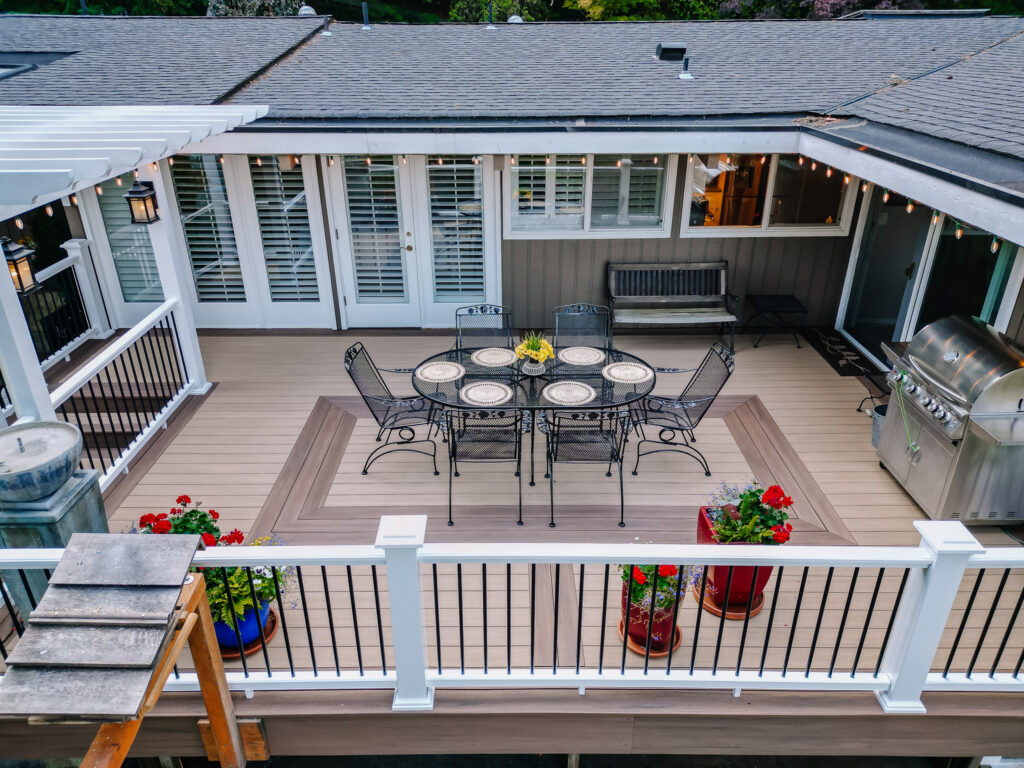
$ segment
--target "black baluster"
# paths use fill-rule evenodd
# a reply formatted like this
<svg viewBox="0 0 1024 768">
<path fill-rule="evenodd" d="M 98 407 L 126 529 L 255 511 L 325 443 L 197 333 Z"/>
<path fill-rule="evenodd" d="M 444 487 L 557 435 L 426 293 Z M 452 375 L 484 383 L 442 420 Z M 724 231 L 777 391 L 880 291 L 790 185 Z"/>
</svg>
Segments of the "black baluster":
<svg viewBox="0 0 1024 768">
<path fill-rule="evenodd" d="M 825 584 L 812 638 L 811 644 L 808 655 L 807 664 L 804 676 L 808 678 L 812 663 L 828 597 L 830 592 L 830 587 L 834 572 L 834 567 L 829 567 Z"/>
<path fill-rule="evenodd" d="M 154 338 L 157 326 L 153 326 L 144 336 L 147 346 L 153 358 L 154 364 L 154 368 L 161 381 L 160 391 L 162 392 L 166 402 L 169 402 L 173 397 L 175 393 L 171 384 L 169 375 L 164 362 L 159 352 L 159 347 L 158 340 Z"/>
<path fill-rule="evenodd" d="M 437 566 L 435 562 L 432 566 L 433 594 L 436 644 L 437 668 L 438 674 L 441 674 L 442 668 L 441 635 L 439 617 L 438 583 Z"/>
<path fill-rule="evenodd" d="M 880 568 L 877 576 L 872 595 L 867 611 L 851 670 L 851 677 L 855 676 L 864 645 L 883 578 L 885 570 L 884 568 Z"/>
<path fill-rule="evenodd" d="M 346 565 L 347 577 L 353 625 L 354 638 L 356 646 L 357 659 L 360 677 L 364 675 L 364 671 L 362 659 L 361 646 L 358 624 L 357 613 L 357 608 L 354 593 L 352 570 L 350 565 Z"/>
<path fill-rule="evenodd" d="M 228 601 L 229 616 L 232 620 L 233 628 L 239 650 L 243 671 L 243 676 L 248 678 L 248 671 L 245 650 L 241 638 L 239 623 L 240 623 L 240 618 L 236 611 L 229 580 L 227 568 L 220 568 L 222 578 L 224 581 L 225 590 Z"/>
<path fill-rule="evenodd" d="M 774 619 L 775 612 L 778 601 L 779 592 L 784 570 L 784 566 L 779 566 L 776 576 L 775 586 L 773 592 L 772 603 L 767 624 L 764 643 L 763 645 L 758 674 L 759 677 L 763 675 Z"/>
<path fill-rule="evenodd" d="M 120 364 L 122 376 L 118 376 L 119 388 L 123 402 L 130 403 L 131 410 L 130 414 L 134 415 L 135 423 L 133 426 L 136 435 L 141 434 L 146 425 L 144 410 L 140 403 L 136 392 L 132 384 L 125 361 L 125 354 L 123 353 L 116 358 L 115 362 Z"/>
<path fill-rule="evenodd" d="M 122 415 L 122 408 L 120 404 L 115 401 L 114 409 L 116 412 L 118 424 L 120 428 L 121 440 L 119 444 L 119 454 L 123 454 L 129 448 L 131 443 L 134 438 L 125 427 L 124 421 Z M 114 397 L 113 384 L 107 366 L 102 371 L 106 378 L 107 382 L 107 389 L 110 393 L 112 398 Z M 113 426 L 113 417 L 111 414 L 111 426 Z M 101 391 L 103 387 L 102 383 L 100 383 Z"/>
<path fill-rule="evenodd" d="M 721 607 L 721 611 L 719 627 L 716 640 L 716 645 L 713 660 L 713 664 L 712 675 L 716 674 L 721 649 L 721 645 L 729 602 L 731 587 L 734 571 L 734 565 L 728 567 L 726 586 Z"/>
<path fill-rule="evenodd" d="M 677 624 L 681 590 L 685 575 L 684 566 L 680 564 L 677 568 L 677 581 L 675 593 L 675 600 L 673 608 L 673 615 L 669 647 L 667 657 L 666 674 L 671 674 L 671 669 L 672 659 L 675 643 L 675 636 Z"/>
<path fill-rule="evenodd" d="M 461 563 L 457 563 L 457 587 L 458 609 L 459 635 L 460 669 L 460 674 L 465 674 L 465 655 L 464 632 L 463 598 L 462 579 L 462 568 Z"/>
<path fill-rule="evenodd" d="M 697 607 L 697 615 L 695 623 L 693 646 L 691 652 L 691 656 L 689 668 L 689 673 L 692 677 L 694 673 L 695 662 L 698 645 L 698 641 L 701 623 L 701 619 L 704 612 L 703 606 L 706 590 L 707 579 L 709 567 L 705 565 L 702 571 L 701 587 Z"/>
<path fill-rule="evenodd" d="M 553 622 L 552 673 L 555 674 L 557 670 L 558 646 L 557 648 L 558 628 L 559 589 L 560 573 L 560 565 L 556 563 L 554 574 L 554 599 Z"/>
<path fill-rule="evenodd" d="M 104 422 L 104 414 L 107 413 L 107 419 L 109 422 L 109 404 L 104 401 L 104 407 L 101 409 L 93 384 L 93 378 L 86 382 L 86 386 L 96 414 L 107 455 L 110 461 L 111 469 L 120 456 L 120 452 L 113 443 L 111 429 Z M 84 396 L 84 388 L 82 391 Z"/>
<path fill-rule="evenodd" d="M 176 320 L 172 312 L 168 317 L 170 320 L 173 327 L 173 331 L 177 350 L 178 351 L 180 364 L 184 374 L 185 379 L 187 380 L 189 376 L 187 367 L 185 363 L 184 357 L 181 353 L 182 346 L 180 340 L 180 338 L 176 324 Z"/>
<path fill-rule="evenodd" d="M 986 570 L 987 569 L 979 569 L 978 573 L 960 624 L 949 653 L 943 672 L 943 678 L 946 678 L 952 663 L 967 622 Z"/>
<path fill-rule="evenodd" d="M 782 676 L 786 675 L 798 621 L 799 613 L 804 593 L 806 583 L 809 571 L 809 567 L 805 566 L 803 570 L 799 587 L 797 600 L 795 605 L 791 628 L 784 659 L 782 672 Z"/>
<path fill-rule="evenodd" d="M 909 574 L 909 569 L 904 569 L 903 574 L 891 612 L 887 627 L 879 653 L 874 671 L 874 677 L 877 678 L 885 653 L 897 613 L 901 602 L 905 587 Z"/>
<path fill-rule="evenodd" d="M 484 674 L 487 674 L 488 668 L 488 643 L 487 620 L 487 563 L 481 563 L 482 589 L 482 608 L 483 630 L 483 664 Z"/>
<path fill-rule="evenodd" d="M 174 346 L 172 333 L 168 317 L 165 316 L 161 322 L 161 326 L 164 332 L 161 336 L 161 341 L 163 352 L 167 360 L 168 365 L 172 373 L 175 389 L 180 392 L 185 383 L 182 377 L 177 355 Z"/>
<path fill-rule="evenodd" d="M 989 678 L 994 677 L 1000 660 L 1021 609 L 1024 604 L 1024 589 L 1022 589 L 1008 623 L 1007 628 L 1004 634 L 990 671 Z"/>
<path fill-rule="evenodd" d="M 272 675 L 266 643 L 264 627 L 260 619 L 260 601 L 255 588 L 250 566 L 245 566 L 245 571 L 253 604 L 253 608 L 258 629 L 259 637 L 266 670 L 269 679 Z"/>
<path fill-rule="evenodd" d="M 279 620 L 281 627 L 285 644 L 288 663 L 291 676 L 295 677 L 295 672 L 290 641 L 285 618 L 285 613 L 282 598 L 282 592 L 276 567 L 271 566 L 271 572 L 274 583 L 276 599 L 279 613 Z"/>
<path fill-rule="evenodd" d="M 736 674 L 738 675 L 740 672 L 745 644 L 752 608 L 754 594 L 755 590 L 754 586 L 757 582 L 757 578 L 760 566 L 754 566 L 751 579 L 741 636 L 737 657 Z"/>
<path fill-rule="evenodd" d="M 506 565 L 506 645 L 507 673 L 511 675 L 511 626 L 512 622 L 511 599 L 511 562 Z"/>
<path fill-rule="evenodd" d="M 600 621 L 599 660 L 598 675 L 603 674 L 603 658 L 605 646 L 605 640 L 607 620 L 607 614 L 608 592 L 610 572 L 610 564 L 605 564 L 604 573 L 603 587 L 602 608 L 600 616 Z"/>
<path fill-rule="evenodd" d="M 584 597 L 585 564 L 580 563 L 580 582 L 578 602 L 577 631 L 576 658 L 576 674 L 579 674 L 581 657 L 582 625 Z"/>
<path fill-rule="evenodd" d="M 851 582 L 840 623 L 827 677 L 832 677 L 832 676 L 837 659 L 843 634 L 847 620 L 859 573 L 859 567 L 855 567 L 851 578 Z"/>
<path fill-rule="evenodd" d="M 6 589 L 3 579 L 0 577 L 0 595 L 2 597 L 5 608 L 10 616 L 15 630 L 19 637 L 24 634 L 24 624 L 19 614 L 16 610 Z"/>
<path fill-rule="evenodd" d="M 89 413 L 88 405 L 85 400 L 84 389 L 79 389 L 77 393 L 72 394 L 69 400 L 77 416 L 79 415 L 75 401 L 76 396 L 81 396 L 83 409 L 89 427 L 88 432 L 92 438 L 93 450 L 97 459 L 99 460 L 101 473 L 105 473 L 109 466 L 104 460 L 100 440 L 100 436 L 93 424 L 92 418 Z"/>
<path fill-rule="evenodd" d="M 1011 572 L 1011 568 L 1006 568 L 1002 576 L 993 599 L 983 627 L 967 670 L 966 676 L 970 678 L 982 648 L 1007 580 Z"/>
<path fill-rule="evenodd" d="M 382 616 L 379 591 L 376 565 L 371 565 L 371 572 L 374 596 L 375 608 L 381 658 L 382 675 L 387 675 L 387 671 L 385 651 L 385 642 L 383 633 Z"/>
<path fill-rule="evenodd" d="M 143 416 L 145 416 L 147 425 L 154 421 L 157 412 L 153 407 L 153 398 L 148 391 L 143 389 L 143 379 L 145 375 L 137 345 L 133 344 L 124 351 L 131 367 L 133 385 L 138 392 Z"/>
<path fill-rule="evenodd" d="M 530 674 L 534 674 L 535 654 L 535 600 L 536 578 L 536 564 L 531 564 L 530 585 Z"/>
<path fill-rule="evenodd" d="M 145 340 L 148 333 L 143 334 L 135 343 L 140 353 L 140 357 L 143 359 L 148 376 L 148 390 L 153 398 L 157 400 L 165 399 L 165 395 L 158 385 L 158 376 L 155 372 Z M 155 409 L 157 415 L 162 411 L 163 406 Z"/>
<path fill-rule="evenodd" d="M 654 579 L 652 585 L 652 590 L 650 611 L 645 643 L 645 653 L 643 674 L 646 675 L 648 672 L 650 653 L 650 649 L 653 631 L 653 625 L 656 612 L 657 586 L 658 588 L 659 570 L 660 566 L 655 565 L 654 570 Z M 670 637 L 670 646 L 675 637 Z"/>
<path fill-rule="evenodd" d="M 34 595 L 27 575 L 25 569 L 19 569 L 18 572 L 23 586 L 25 590 L 30 603 L 31 609 L 34 610 L 37 606 L 37 601 Z"/>
<path fill-rule="evenodd" d="M 634 581 L 634 565 L 631 564 L 627 566 L 628 570 L 628 578 L 625 602 L 626 606 L 623 620 L 622 636 L 623 640 L 622 648 L 620 674 L 624 675 L 629 631 L 631 608 L 632 610 L 632 588 Z"/>
<path fill-rule="evenodd" d="M 330 631 L 331 643 L 337 676 L 340 676 L 340 666 L 338 648 L 335 628 L 327 573 L 325 565 L 321 565 L 321 573 L 324 592 L 327 615 Z"/>
<path fill-rule="evenodd" d="M 318 676 L 318 670 L 315 653 L 310 620 L 301 566 L 296 566 L 297 581 L 299 586 L 301 603 L 307 638 L 311 656 L 311 660 L 314 677 Z"/>
</svg>

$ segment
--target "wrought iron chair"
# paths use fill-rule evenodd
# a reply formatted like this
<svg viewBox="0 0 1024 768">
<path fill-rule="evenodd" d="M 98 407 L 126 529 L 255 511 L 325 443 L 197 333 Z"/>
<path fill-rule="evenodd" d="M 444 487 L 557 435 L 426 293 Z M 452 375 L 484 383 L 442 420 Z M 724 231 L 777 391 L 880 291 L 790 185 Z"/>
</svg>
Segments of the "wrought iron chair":
<svg viewBox="0 0 1024 768">
<path fill-rule="evenodd" d="M 609 307 L 604 306 L 579 303 L 555 307 L 553 311 L 555 332 L 554 348 L 559 349 L 576 346 L 594 347 L 600 349 L 611 349 L 613 341 Z"/>
<path fill-rule="evenodd" d="M 704 469 L 706 477 L 711 475 L 706 458 L 691 444 L 696 442 L 694 432 L 735 369 L 734 355 L 722 342 L 715 342 L 695 372 L 679 397 L 675 399 L 648 396 L 631 407 L 631 416 L 641 439 L 637 446 L 638 452 L 633 474 L 637 475 L 640 459 L 646 455 L 668 451 L 686 454 L 696 459 Z M 647 438 L 644 427 L 652 427 L 659 429 L 657 440 Z M 647 442 L 659 447 L 644 451 L 643 446 Z"/>
<path fill-rule="evenodd" d="M 518 517 L 517 525 L 522 525 L 522 486 L 521 471 L 523 423 L 522 411 L 516 410 L 468 410 L 448 409 L 444 415 L 448 437 L 449 463 L 449 487 L 448 526 L 454 525 L 452 516 L 453 479 L 460 476 L 458 462 L 485 463 L 514 462 L 519 485 Z"/>
<path fill-rule="evenodd" d="M 550 499 L 550 518 L 549 527 L 555 527 L 554 514 L 554 465 L 558 463 L 591 463 L 607 465 L 606 476 L 610 477 L 612 464 L 618 464 L 620 492 L 620 527 L 624 527 L 624 500 L 623 477 L 624 446 L 629 429 L 630 418 L 627 411 L 589 411 L 567 412 L 555 411 L 546 416 L 547 443 L 546 460 Z"/>
<path fill-rule="evenodd" d="M 430 438 L 434 428 L 440 429 L 434 404 L 418 396 L 395 398 L 380 374 L 381 369 L 376 367 L 362 342 L 357 342 L 346 350 L 344 358 L 345 368 L 378 425 L 377 443 L 385 436 L 384 444 L 371 451 L 364 464 L 361 474 L 366 475 L 370 466 L 378 459 L 391 453 L 406 451 L 431 456 L 434 467 L 434 476 L 439 474 L 436 465 L 436 445 Z M 416 439 L 416 430 L 426 427 L 426 438 Z M 412 447 L 430 444 L 430 452 Z"/>
<path fill-rule="evenodd" d="M 510 313 L 507 307 L 496 305 L 484 304 L 457 308 L 455 314 L 457 336 L 456 341 L 456 349 L 486 347 L 512 347 L 512 337 L 510 323 Z"/>
</svg>

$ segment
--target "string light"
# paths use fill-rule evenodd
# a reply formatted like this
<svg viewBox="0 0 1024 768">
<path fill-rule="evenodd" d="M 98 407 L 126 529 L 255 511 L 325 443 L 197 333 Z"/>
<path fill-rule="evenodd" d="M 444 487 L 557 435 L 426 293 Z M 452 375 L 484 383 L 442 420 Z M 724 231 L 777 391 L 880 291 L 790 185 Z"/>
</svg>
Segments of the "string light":
<svg viewBox="0 0 1024 768">
<path fill-rule="evenodd" d="M 77 206 L 78 204 L 78 200 L 76 195 L 72 195 L 71 194 L 70 199 L 71 204 Z"/>
<path fill-rule="evenodd" d="M 760 159 L 760 164 L 764 165 L 767 159 L 766 155 L 762 154 L 761 158 Z"/>
<path fill-rule="evenodd" d="M 914 208 L 914 202 L 911 200 L 909 198 L 906 207 L 906 211 L 908 214 L 913 212 Z"/>
<path fill-rule="evenodd" d="M 480 163 L 481 159 L 479 156 L 474 156 L 472 160 L 473 164 L 477 165 Z"/>
<path fill-rule="evenodd" d="M 168 157 L 168 164 L 169 166 L 173 166 L 174 165 L 174 161 L 173 157 Z"/>
<path fill-rule="evenodd" d="M 956 227 L 955 234 L 956 239 L 961 239 L 963 235 L 963 227 L 961 223 L 956 223 Z"/>
<path fill-rule="evenodd" d="M 622 160 L 620 159 L 616 162 L 617 167 L 621 167 L 622 165 Z"/>
<path fill-rule="evenodd" d="M 293 164 L 297 166 L 302 164 L 301 163 L 301 157 L 299 156 L 293 156 L 292 158 Z"/>
<path fill-rule="evenodd" d="M 372 165 L 372 158 L 368 156 L 367 156 L 366 161 L 367 166 Z"/>
<path fill-rule="evenodd" d="M 97 185 L 96 187 L 95 185 L 95 191 L 97 195 L 101 195 L 103 194 L 103 190 L 101 186 Z"/>
<path fill-rule="evenodd" d="M 844 176 L 844 184 L 848 185 L 850 182 L 850 177 L 847 173 Z"/>
<path fill-rule="evenodd" d="M 439 165 L 443 165 L 443 159 L 442 157 L 438 157 L 437 160 L 437 164 Z"/>
<path fill-rule="evenodd" d="M 546 155 L 545 158 L 545 164 L 548 164 L 548 166 L 551 162 L 551 157 L 548 155 Z"/>
<path fill-rule="evenodd" d="M 816 161 L 812 161 L 810 167 L 810 168 L 812 172 L 816 170 L 817 166 L 817 165 Z"/>
<path fill-rule="evenodd" d="M 47 215 L 47 216 L 52 217 L 53 215 L 53 210 L 52 206 L 48 205 L 45 207 L 45 211 Z"/>
<path fill-rule="evenodd" d="M 515 164 L 516 166 L 516 157 L 512 156 L 510 160 L 510 164 L 514 166 Z M 404 157 L 403 155 L 403 162 L 405 162 Z"/>
<path fill-rule="evenodd" d="M 991 252 L 994 254 L 998 252 L 1000 248 L 1000 239 L 994 236 L 990 248 Z"/>
<path fill-rule="evenodd" d="M 862 193 L 866 193 L 868 189 L 868 182 L 864 181 L 861 186 L 861 191 Z"/>
<path fill-rule="evenodd" d="M 20 230 L 24 229 L 24 223 L 22 219 L 20 218 L 15 218 L 14 221 L 16 227 Z"/>
<path fill-rule="evenodd" d="M 133 170 L 133 178 L 137 179 L 139 175 L 139 173 L 138 169 L 134 169 L 136 170 Z"/>
<path fill-rule="evenodd" d="M 155 162 L 151 162 L 150 165 L 151 171 L 156 172 L 158 167 L 157 163 Z"/>
<path fill-rule="evenodd" d="M 882 198 L 883 203 L 887 203 L 890 198 L 890 193 L 888 189 L 885 189 L 883 193 Z"/>
<path fill-rule="evenodd" d="M 658 164 L 659 160 L 658 156 L 654 156 L 653 159 L 653 164 Z"/>
<path fill-rule="evenodd" d="M 261 156 L 257 156 L 256 159 L 256 165 L 261 168 L 263 164 Z"/>
<path fill-rule="evenodd" d="M 933 213 L 931 221 L 933 225 L 937 224 L 939 220 L 940 215 L 938 211 L 934 210 L 933 209 Z"/>
<path fill-rule="evenodd" d="M 401 157 L 402 164 L 407 164 L 407 156 L 403 154 Z M 514 161 L 513 159 L 513 163 L 514 165 Z"/>
<path fill-rule="evenodd" d="M 688 154 L 687 157 L 687 163 L 692 165 L 693 157 L 691 154 Z"/>
<path fill-rule="evenodd" d="M 828 167 L 826 171 L 826 177 L 829 178 L 831 177 L 832 173 L 832 168 L 830 167 Z"/>
<path fill-rule="evenodd" d="M 333 167 L 335 163 L 335 159 L 334 156 L 329 156 L 328 159 L 328 163 L 329 167 Z"/>
<path fill-rule="evenodd" d="M 804 165 L 804 158 L 801 154 L 798 158 L 798 163 L 800 166 Z"/>
<path fill-rule="evenodd" d="M 222 154 L 219 158 L 219 163 L 223 165 L 225 163 L 225 159 L 223 155 Z"/>
<path fill-rule="evenodd" d="M 116 177 L 115 180 L 115 184 L 120 187 L 123 186 L 123 182 L 121 177 Z"/>
<path fill-rule="evenodd" d="M 585 166 L 587 162 L 587 160 L 586 156 L 583 156 L 581 159 L 581 164 Z"/>
</svg>

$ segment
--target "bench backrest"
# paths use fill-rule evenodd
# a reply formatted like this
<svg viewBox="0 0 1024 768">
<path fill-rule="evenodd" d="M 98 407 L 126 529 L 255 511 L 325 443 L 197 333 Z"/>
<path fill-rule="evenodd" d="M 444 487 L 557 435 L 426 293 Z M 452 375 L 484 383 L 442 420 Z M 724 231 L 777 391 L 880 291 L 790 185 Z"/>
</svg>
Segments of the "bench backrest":
<svg viewBox="0 0 1024 768">
<path fill-rule="evenodd" d="M 677 296 L 700 297 L 725 296 L 727 292 L 727 279 L 728 263 L 723 261 L 682 264 L 608 264 L 609 293 L 614 298 Z"/>
</svg>

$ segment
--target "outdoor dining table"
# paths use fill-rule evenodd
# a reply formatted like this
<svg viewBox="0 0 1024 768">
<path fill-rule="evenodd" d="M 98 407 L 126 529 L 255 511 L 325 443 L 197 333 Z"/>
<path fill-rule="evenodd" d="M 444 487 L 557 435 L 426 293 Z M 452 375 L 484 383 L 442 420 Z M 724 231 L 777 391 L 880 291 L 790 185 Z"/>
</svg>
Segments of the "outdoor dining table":
<svg viewBox="0 0 1024 768">
<path fill-rule="evenodd" d="M 656 377 L 653 367 L 635 355 L 616 349 L 605 350 L 586 346 L 558 350 L 556 358 L 546 361 L 544 373 L 529 375 L 522 370 L 524 361 L 516 359 L 511 349 L 507 350 L 508 364 L 498 364 L 503 348 L 473 348 L 455 349 L 433 355 L 420 363 L 412 373 L 412 383 L 416 392 L 428 401 L 447 409 L 522 410 L 527 416 L 524 422 L 530 426 L 531 477 L 529 485 L 534 485 L 534 448 L 536 431 L 541 424 L 543 411 L 569 411 L 619 409 L 648 396 L 655 386 Z M 483 397 L 473 397 L 473 391 L 481 393 Z"/>
</svg>

